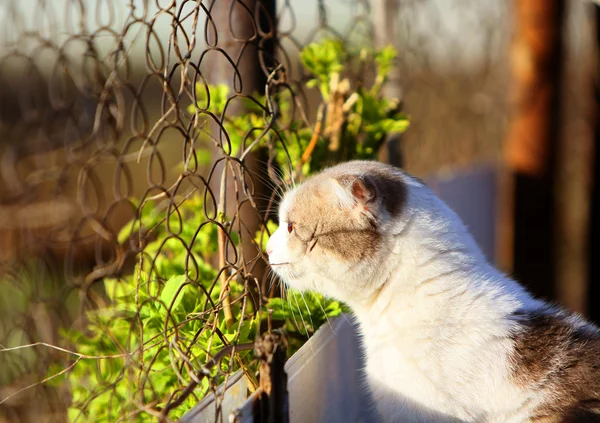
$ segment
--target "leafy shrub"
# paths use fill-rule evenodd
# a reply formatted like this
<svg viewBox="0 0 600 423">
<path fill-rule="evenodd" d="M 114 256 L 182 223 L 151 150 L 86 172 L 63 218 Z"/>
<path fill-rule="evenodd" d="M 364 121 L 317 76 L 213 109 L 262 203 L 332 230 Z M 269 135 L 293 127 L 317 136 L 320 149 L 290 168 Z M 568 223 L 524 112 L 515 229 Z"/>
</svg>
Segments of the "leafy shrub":
<svg viewBox="0 0 600 423">
<path fill-rule="evenodd" d="M 249 351 L 233 351 L 212 368 L 205 368 L 206 362 L 226 346 L 253 342 L 264 320 L 280 321 L 288 333 L 293 352 L 328 319 L 343 312 L 343 305 L 314 293 L 288 292 L 286 298 L 271 298 L 263 305 L 251 280 L 211 264 L 219 245 L 219 231 L 226 235 L 226 247 L 239 245 L 239 238 L 225 216 L 216 212 L 213 219 L 206 219 L 207 206 L 198 195 L 186 199 L 172 198 L 160 202 L 146 201 L 136 205 L 139 216 L 123 228 L 118 237 L 118 243 L 134 245 L 142 239 L 151 238 L 138 255 L 138 264 L 133 275 L 104 280 L 108 306 L 87 312 L 87 325 L 82 331 L 68 330 L 63 334 L 78 353 L 76 365 L 66 374 L 73 396 L 69 416 L 72 421 L 114 422 L 120 419 L 139 422 L 152 421 L 169 400 L 192 380 L 204 375 L 194 393 L 168 414 L 170 418 L 179 418 L 232 371 L 242 368 L 252 382 L 256 369 Z M 390 47 L 376 52 L 363 51 L 348 53 L 338 41 L 327 40 L 305 47 L 300 57 L 310 77 L 306 86 L 318 89 L 324 100 L 316 115 L 317 124 L 314 130 L 295 116 L 292 92 L 286 89 L 274 94 L 269 100 L 277 103 L 279 115 L 276 121 L 268 123 L 267 100 L 258 96 L 247 100 L 244 114 L 224 120 L 222 149 L 225 155 L 240 157 L 254 140 L 259 140 L 258 146 L 270 146 L 285 183 L 301 179 L 331 163 L 352 158 L 374 158 L 386 134 L 406 130 L 408 119 L 399 112 L 397 102 L 381 97 L 381 88 L 392 65 L 395 53 Z M 202 126 L 206 115 L 224 116 L 230 95 L 228 87 L 198 84 L 195 104 L 188 109 Z M 375 62 L 374 81 L 369 89 L 360 83 L 352 89 L 350 81 L 342 78 L 341 71 Z M 264 248 L 268 234 L 276 230 L 276 224 L 270 220 L 254 240 Z M 256 128 L 265 128 L 269 128 L 260 139 Z"/>
</svg>

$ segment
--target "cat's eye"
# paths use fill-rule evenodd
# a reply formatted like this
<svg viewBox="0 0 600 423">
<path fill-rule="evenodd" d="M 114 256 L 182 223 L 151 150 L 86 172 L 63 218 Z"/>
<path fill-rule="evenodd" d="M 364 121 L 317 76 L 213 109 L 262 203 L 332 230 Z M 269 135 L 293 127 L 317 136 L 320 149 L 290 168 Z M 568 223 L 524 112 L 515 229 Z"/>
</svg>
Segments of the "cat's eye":
<svg viewBox="0 0 600 423">
<path fill-rule="evenodd" d="M 287 228 L 288 232 L 289 233 L 290 233 L 294 230 L 295 226 L 295 224 L 291 222 L 288 222 Z"/>
</svg>

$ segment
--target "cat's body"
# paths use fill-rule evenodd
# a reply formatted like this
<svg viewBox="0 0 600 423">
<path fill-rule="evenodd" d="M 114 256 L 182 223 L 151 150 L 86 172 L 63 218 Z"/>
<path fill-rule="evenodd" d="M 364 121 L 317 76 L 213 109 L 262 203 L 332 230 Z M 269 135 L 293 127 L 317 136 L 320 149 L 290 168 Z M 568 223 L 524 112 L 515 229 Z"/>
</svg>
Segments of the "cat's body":
<svg viewBox="0 0 600 423">
<path fill-rule="evenodd" d="M 519 285 L 489 264 L 458 217 L 422 183 L 395 168 L 374 162 L 350 162 L 325 170 L 285 195 L 280 208 L 280 228 L 270 239 L 267 249 L 272 267 L 291 287 L 314 290 L 346 302 L 355 314 L 360 326 L 367 361 L 366 378 L 375 405 L 384 422 L 555 422 L 600 421 L 600 336 L 595 328 L 578 317 L 551 308 L 534 298 Z"/>
</svg>

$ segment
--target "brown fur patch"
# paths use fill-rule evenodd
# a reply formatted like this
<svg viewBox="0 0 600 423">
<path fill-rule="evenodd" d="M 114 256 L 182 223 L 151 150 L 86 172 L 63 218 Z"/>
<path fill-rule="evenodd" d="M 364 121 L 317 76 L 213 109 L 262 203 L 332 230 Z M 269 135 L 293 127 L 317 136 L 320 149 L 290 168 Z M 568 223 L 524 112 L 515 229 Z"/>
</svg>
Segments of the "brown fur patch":
<svg viewBox="0 0 600 423">
<path fill-rule="evenodd" d="M 407 188 L 398 169 L 391 166 L 376 162 L 363 162 L 351 162 L 328 169 L 323 173 L 333 178 L 337 179 L 343 186 L 347 186 L 353 182 L 357 177 L 362 177 L 367 187 L 374 191 L 375 199 L 379 200 L 381 205 L 394 217 L 399 215 L 404 208 L 407 198 Z"/>
<path fill-rule="evenodd" d="M 559 423 L 600 423 L 600 401 L 581 401 L 570 408 L 565 412 L 563 416 L 559 418 Z"/>
<path fill-rule="evenodd" d="M 548 308 L 528 313 L 515 313 L 515 319 L 521 324 L 521 329 L 515 334 L 514 379 L 522 387 L 537 390 L 544 390 L 550 393 L 548 401 L 537 410 L 537 417 L 533 421 L 564 422 L 587 421 L 600 423 L 600 336 L 594 325 L 574 323 L 574 317 L 564 312 L 554 309 Z"/>
</svg>

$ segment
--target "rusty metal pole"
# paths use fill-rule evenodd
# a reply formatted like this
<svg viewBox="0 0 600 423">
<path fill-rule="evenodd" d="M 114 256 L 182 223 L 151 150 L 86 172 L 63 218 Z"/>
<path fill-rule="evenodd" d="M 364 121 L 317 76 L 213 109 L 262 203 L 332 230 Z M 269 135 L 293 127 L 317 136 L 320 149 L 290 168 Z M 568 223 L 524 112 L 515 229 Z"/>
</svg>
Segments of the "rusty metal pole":
<svg viewBox="0 0 600 423">
<path fill-rule="evenodd" d="M 564 0 L 514 0 L 515 31 L 511 55 L 514 82 L 513 109 L 506 146 L 506 155 L 509 172 L 509 187 L 512 191 L 512 270 L 516 277 L 531 289 L 535 294 L 551 298 L 556 294 L 555 244 L 556 238 L 556 210 L 555 199 L 557 148 L 559 137 L 561 79 L 562 73 L 562 33 L 565 11 Z"/>
</svg>

